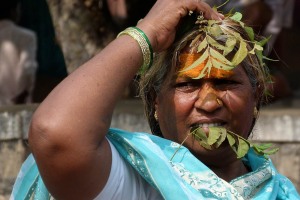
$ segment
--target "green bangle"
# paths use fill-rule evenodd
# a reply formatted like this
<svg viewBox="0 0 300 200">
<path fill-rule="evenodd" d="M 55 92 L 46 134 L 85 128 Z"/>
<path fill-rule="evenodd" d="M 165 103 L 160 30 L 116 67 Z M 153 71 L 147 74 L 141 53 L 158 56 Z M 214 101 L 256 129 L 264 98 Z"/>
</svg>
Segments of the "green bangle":
<svg viewBox="0 0 300 200">
<path fill-rule="evenodd" d="M 144 74 L 151 66 L 153 62 L 153 50 L 150 42 L 148 38 L 144 32 L 140 29 L 136 27 L 130 27 L 128 28 L 127 28 L 123 31 L 119 33 L 117 37 L 121 36 L 122 35 L 128 35 L 132 37 L 133 39 L 137 41 L 141 49 L 143 57 L 143 63 L 139 71 L 139 74 Z"/>
</svg>

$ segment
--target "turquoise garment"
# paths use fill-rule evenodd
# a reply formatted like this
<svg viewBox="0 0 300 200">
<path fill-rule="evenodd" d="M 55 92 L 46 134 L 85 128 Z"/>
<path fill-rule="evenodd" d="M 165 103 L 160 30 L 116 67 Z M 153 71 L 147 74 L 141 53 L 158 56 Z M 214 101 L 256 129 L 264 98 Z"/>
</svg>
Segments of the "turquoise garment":
<svg viewBox="0 0 300 200">
<path fill-rule="evenodd" d="M 187 148 L 181 146 L 177 143 L 150 134 L 140 133 L 132 133 L 117 129 L 110 129 L 107 137 L 113 144 L 125 160 L 132 165 L 146 181 L 158 190 L 164 198 L 168 200 L 205 199 L 215 199 L 226 200 L 239 199 L 270 200 L 300 200 L 300 197 L 292 183 L 285 177 L 279 174 L 274 167 L 270 159 L 265 159 L 256 155 L 251 149 L 243 160 L 253 171 L 228 183 L 220 178 L 206 166 L 191 154 Z M 33 194 L 35 199 L 50 199 L 50 195 L 45 187 L 39 174 L 33 157 L 29 156 L 23 165 L 17 179 L 12 192 L 11 200 L 29 199 Z M 176 153 L 171 163 L 170 158 Z"/>
</svg>

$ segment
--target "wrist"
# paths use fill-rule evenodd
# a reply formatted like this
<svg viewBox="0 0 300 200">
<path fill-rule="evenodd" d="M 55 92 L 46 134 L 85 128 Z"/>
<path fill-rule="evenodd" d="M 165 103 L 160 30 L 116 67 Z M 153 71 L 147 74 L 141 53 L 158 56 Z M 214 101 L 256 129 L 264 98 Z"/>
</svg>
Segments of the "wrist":
<svg viewBox="0 0 300 200">
<path fill-rule="evenodd" d="M 139 71 L 140 74 L 144 74 L 151 66 L 153 61 L 153 51 L 151 43 L 147 36 L 140 28 L 136 27 L 130 27 L 128 28 L 127 28 L 123 31 L 119 33 L 117 37 L 119 37 L 122 35 L 128 35 L 134 39 L 138 44 L 141 50 L 143 58 L 143 63 Z"/>
</svg>

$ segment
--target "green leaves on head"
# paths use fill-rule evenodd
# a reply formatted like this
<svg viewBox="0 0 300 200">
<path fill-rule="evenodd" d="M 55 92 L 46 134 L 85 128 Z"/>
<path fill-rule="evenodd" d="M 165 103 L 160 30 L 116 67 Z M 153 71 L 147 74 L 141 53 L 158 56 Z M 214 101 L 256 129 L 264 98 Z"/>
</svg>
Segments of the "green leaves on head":
<svg viewBox="0 0 300 200">
<path fill-rule="evenodd" d="M 201 64 L 205 63 L 205 67 L 200 71 L 198 76 L 195 79 L 201 78 L 207 75 L 209 76 L 212 68 L 224 70 L 232 70 L 242 62 L 246 58 L 248 54 L 256 54 L 261 64 L 263 64 L 263 60 L 264 58 L 262 53 L 263 49 L 263 46 L 267 40 L 259 41 L 261 42 L 255 41 L 255 35 L 253 30 L 251 27 L 245 26 L 243 22 L 241 21 L 242 17 L 241 13 L 236 12 L 235 14 L 227 16 L 232 20 L 238 22 L 245 31 L 249 37 L 250 41 L 246 40 L 239 34 L 237 30 L 231 29 L 223 25 L 222 21 L 210 20 L 206 20 L 202 15 L 198 16 L 196 23 L 199 25 L 199 35 L 191 42 L 191 46 L 197 44 L 197 53 L 200 53 L 201 55 L 195 62 L 181 71 L 182 72 L 188 71 L 193 69 L 197 67 Z M 249 51 L 247 47 L 250 42 L 254 48 Z M 203 34 L 204 36 L 203 40 L 199 43 L 200 35 Z M 230 53 L 231 59 L 227 58 Z"/>
</svg>

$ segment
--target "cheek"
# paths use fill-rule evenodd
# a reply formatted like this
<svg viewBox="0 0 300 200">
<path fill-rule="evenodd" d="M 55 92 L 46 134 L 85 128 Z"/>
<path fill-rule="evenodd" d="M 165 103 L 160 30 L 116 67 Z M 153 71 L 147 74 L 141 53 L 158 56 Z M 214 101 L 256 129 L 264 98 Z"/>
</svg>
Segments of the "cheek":
<svg viewBox="0 0 300 200">
<path fill-rule="evenodd" d="M 251 127 L 253 120 L 253 110 L 256 104 L 252 90 L 249 90 L 249 92 L 226 92 L 225 97 L 226 104 L 231 114 L 231 124 L 233 131 L 236 131 L 239 135 L 240 133 L 243 137 L 247 137 Z"/>
<path fill-rule="evenodd" d="M 159 95 L 157 103 L 159 112 L 163 112 L 162 115 L 168 115 L 173 117 L 171 118 L 178 118 L 181 116 L 187 115 L 189 112 L 193 107 L 193 101 L 194 95 L 190 94 L 186 94 L 182 92 L 175 90 L 171 90 L 173 91 L 168 91 L 163 93 Z"/>
<path fill-rule="evenodd" d="M 180 91 L 176 91 L 175 89 L 173 98 L 174 106 L 173 108 L 176 114 L 176 119 L 177 123 L 179 123 L 184 122 L 187 117 L 188 116 L 189 116 L 193 109 L 194 108 L 195 96 L 193 93 L 185 93 Z"/>
<path fill-rule="evenodd" d="M 179 95 L 177 90 L 172 92 L 166 92 L 161 95 L 159 95 L 157 102 L 157 109 L 159 116 L 159 122 L 161 130 L 165 138 L 171 139 L 175 139 L 176 135 L 181 132 L 185 132 L 186 126 L 186 120 L 193 107 L 192 101 L 191 100 L 188 96 L 180 94 Z M 168 134 L 173 133 L 170 135 Z"/>
</svg>

